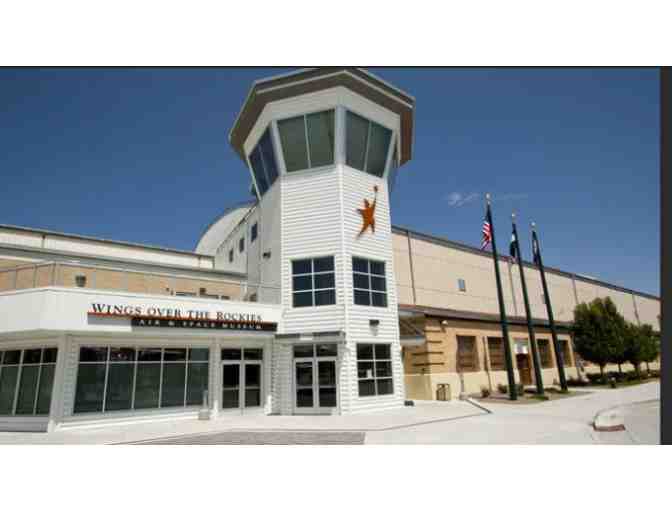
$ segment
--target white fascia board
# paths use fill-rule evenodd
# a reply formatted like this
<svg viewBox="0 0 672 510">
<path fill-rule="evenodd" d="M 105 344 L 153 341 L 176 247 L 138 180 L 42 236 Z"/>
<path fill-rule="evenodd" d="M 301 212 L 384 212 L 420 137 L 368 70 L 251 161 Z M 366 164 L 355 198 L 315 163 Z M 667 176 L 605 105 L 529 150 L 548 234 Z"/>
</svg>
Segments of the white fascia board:
<svg viewBox="0 0 672 510">
<path fill-rule="evenodd" d="M 397 114 L 358 94 L 343 86 L 341 86 L 292 97 L 268 103 L 260 114 L 243 145 L 245 155 L 249 154 L 256 145 L 271 121 L 332 109 L 340 104 L 349 110 L 386 127 L 398 134 L 400 133 L 400 118 Z"/>
<path fill-rule="evenodd" d="M 176 328 L 174 329 L 132 328 L 128 318 L 118 317 L 89 317 L 93 303 L 98 303 L 122 306 L 138 306 L 145 310 L 150 307 L 157 307 L 174 309 L 208 311 L 214 318 L 218 312 L 227 313 L 250 313 L 260 315 L 263 322 L 272 322 L 279 323 L 282 319 L 281 305 L 236 301 L 219 301 L 170 296 L 149 295 L 91 290 L 49 287 L 4 293 L 0 294 L 0 308 L 3 312 L 0 322 L 0 334 L 17 334 L 23 331 L 57 331 L 90 334 L 124 334 L 164 336 L 191 336 L 197 334 L 213 337 L 221 335 L 232 336 L 238 333 L 258 334 L 244 331 Z"/>
</svg>

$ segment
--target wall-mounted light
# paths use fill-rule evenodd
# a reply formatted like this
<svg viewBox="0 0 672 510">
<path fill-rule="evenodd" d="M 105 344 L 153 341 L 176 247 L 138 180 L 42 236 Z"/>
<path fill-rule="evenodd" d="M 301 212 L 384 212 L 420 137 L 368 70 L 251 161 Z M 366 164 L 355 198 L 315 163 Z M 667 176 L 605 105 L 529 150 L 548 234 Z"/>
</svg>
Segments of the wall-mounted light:
<svg viewBox="0 0 672 510">
<path fill-rule="evenodd" d="M 86 285 L 87 277 L 84 275 L 80 274 L 75 276 L 75 282 L 78 287 L 85 287 Z"/>
<path fill-rule="evenodd" d="M 369 322 L 370 326 L 375 327 L 379 325 L 380 324 L 380 320 L 376 319 L 370 319 Z"/>
<path fill-rule="evenodd" d="M 264 259 L 269 259 L 271 256 L 271 251 L 267 251 L 262 253 L 264 254 L 262 255 Z"/>
</svg>

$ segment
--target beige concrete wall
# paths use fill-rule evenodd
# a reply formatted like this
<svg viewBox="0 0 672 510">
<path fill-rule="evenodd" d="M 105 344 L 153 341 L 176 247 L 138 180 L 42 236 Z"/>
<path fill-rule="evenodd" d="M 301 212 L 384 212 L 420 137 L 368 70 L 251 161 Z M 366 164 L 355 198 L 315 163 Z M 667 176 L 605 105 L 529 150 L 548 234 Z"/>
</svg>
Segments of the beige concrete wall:
<svg viewBox="0 0 672 510">
<path fill-rule="evenodd" d="M 400 303 L 424 306 L 495 314 L 499 313 L 495 278 L 491 256 L 487 253 L 480 254 L 469 252 L 428 240 L 411 237 L 409 258 L 409 245 L 407 235 L 393 232 L 394 259 Z M 627 320 L 637 324 L 638 314 L 640 322 L 650 324 L 659 331 L 660 300 L 637 295 L 634 300 L 631 292 L 611 288 L 596 281 L 591 282 L 548 271 L 546 276 L 556 321 L 572 322 L 574 307 L 581 302 L 589 302 L 598 297 L 610 297 Z M 503 261 L 499 263 L 506 309 L 509 315 L 525 316 L 519 270 L 517 265 Z M 534 317 L 543 320 L 547 319 L 540 274 L 535 268 L 525 266 L 525 274 L 531 310 Z M 466 292 L 461 292 L 458 287 L 458 278 L 466 281 Z M 411 259 L 414 273 L 411 278 Z M 415 301 L 413 297 L 413 284 L 415 288 Z"/>
</svg>

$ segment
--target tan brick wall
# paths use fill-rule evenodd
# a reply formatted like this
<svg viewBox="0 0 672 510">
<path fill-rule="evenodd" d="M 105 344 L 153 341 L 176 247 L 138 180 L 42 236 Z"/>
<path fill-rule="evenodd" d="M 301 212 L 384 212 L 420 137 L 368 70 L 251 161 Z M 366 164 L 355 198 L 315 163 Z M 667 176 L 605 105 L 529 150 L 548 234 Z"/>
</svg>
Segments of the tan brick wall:
<svg viewBox="0 0 672 510">
<path fill-rule="evenodd" d="M 478 393 L 483 385 L 497 392 L 497 384 L 508 384 L 506 369 L 492 371 L 487 344 L 487 337 L 502 338 L 501 326 L 497 324 L 454 320 L 445 321 L 428 317 L 425 322 L 425 333 L 427 342 L 421 346 L 404 348 L 404 369 L 408 383 L 413 385 L 412 392 L 432 395 L 431 399 L 435 398 L 437 384 L 450 384 L 453 398 L 458 396 L 463 385 L 466 393 Z M 475 337 L 476 354 L 478 362 L 477 370 L 459 373 L 457 366 L 457 354 L 458 336 Z M 550 330 L 546 328 L 535 328 L 535 337 L 548 340 L 552 367 L 542 369 L 542 378 L 546 387 L 558 383 L 559 378 Z M 534 379 L 534 373 L 528 335 L 526 326 L 510 325 L 509 332 L 512 354 L 514 353 L 514 339 L 521 339 L 528 342 L 531 372 Z M 578 376 L 570 343 L 570 358 L 565 371 L 568 378 Z M 560 341 L 570 342 L 570 336 L 564 331 L 558 335 Z M 520 380 L 515 354 L 513 358 L 514 373 L 516 380 Z M 425 388 L 426 380 L 430 381 L 431 389 Z"/>
</svg>

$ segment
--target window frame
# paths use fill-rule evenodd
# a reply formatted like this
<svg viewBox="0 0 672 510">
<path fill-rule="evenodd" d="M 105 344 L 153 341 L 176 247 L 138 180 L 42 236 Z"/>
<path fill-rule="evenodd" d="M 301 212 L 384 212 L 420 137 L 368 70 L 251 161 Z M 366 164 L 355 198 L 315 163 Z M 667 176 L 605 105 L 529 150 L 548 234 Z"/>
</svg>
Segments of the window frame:
<svg viewBox="0 0 672 510">
<path fill-rule="evenodd" d="M 292 309 L 320 307 L 337 305 L 336 280 L 336 261 L 334 255 L 319 255 L 311 257 L 303 257 L 290 260 L 291 287 Z M 332 273 L 334 281 L 334 287 L 317 288 L 315 285 L 315 275 L 327 275 Z M 315 271 L 315 259 L 331 258 L 333 269 L 326 271 Z M 323 304 L 316 304 L 316 292 L 333 291 L 333 303 Z M 295 289 L 295 277 L 305 277 L 310 275 L 311 289 Z M 297 294 L 307 294 L 311 293 L 311 305 L 306 305 L 296 306 L 294 299 Z M 294 273 L 294 262 L 304 262 L 309 260 L 311 269 L 308 273 L 303 272 L 299 273 Z"/>
<path fill-rule="evenodd" d="M 383 397 L 395 394 L 394 371 L 394 363 L 392 350 L 393 346 L 391 343 L 383 343 L 357 342 L 356 347 L 356 353 L 358 393 L 358 398 Z M 361 381 L 374 381 L 374 394 L 370 395 L 361 395 Z M 360 377 L 360 364 L 373 364 L 371 377 Z M 390 367 L 390 376 L 378 376 L 378 363 L 389 363 Z M 378 380 L 389 380 L 391 383 L 391 392 L 379 393 Z M 359 346 L 371 346 L 371 358 L 359 358 Z M 376 346 L 387 346 L 389 350 L 389 357 L 378 358 L 376 354 Z"/>
<path fill-rule="evenodd" d="M 338 106 L 335 105 L 326 109 L 322 107 L 314 109 L 298 114 L 294 114 L 281 117 L 274 120 L 277 130 L 277 134 L 279 147 L 279 151 L 282 156 L 284 173 L 287 175 L 301 172 L 318 170 L 335 166 L 338 159 L 337 155 L 338 145 L 337 119 L 338 115 Z M 313 115 L 327 112 L 333 112 L 333 132 L 332 155 L 332 162 L 328 164 L 317 166 L 312 166 L 310 140 L 307 117 Z M 281 132 L 281 122 L 299 118 L 303 117 L 304 134 L 304 138 L 306 146 L 306 159 L 308 166 L 305 168 L 290 170 L 287 167 L 284 145 Z"/>
<path fill-rule="evenodd" d="M 344 150 L 343 159 L 345 164 L 349 167 L 369 175 L 383 179 L 388 178 L 392 157 L 391 152 L 396 146 L 397 135 L 396 130 L 385 125 L 377 121 L 373 120 L 368 116 L 348 107 L 344 107 L 344 127 L 343 131 L 344 141 L 343 146 Z M 348 161 L 348 114 L 352 114 L 368 122 L 364 154 L 364 168 L 361 169 L 355 166 L 351 166 Z M 384 163 L 381 176 L 368 170 L 369 160 L 369 156 L 372 128 L 373 124 L 387 130 L 390 134 L 384 158 Z"/>
<path fill-rule="evenodd" d="M 273 133 L 272 125 L 270 122 L 262 133 L 253 149 L 247 155 L 248 165 L 252 174 L 255 187 L 260 198 L 266 194 L 273 186 L 280 176 L 280 166 L 277 155 Z M 275 166 L 275 178 L 271 180 L 265 155 L 261 148 L 262 143 L 267 135 L 270 141 L 271 151 Z M 266 185 L 265 189 L 262 191 L 258 178 L 252 163 L 252 159 L 256 152 L 261 165 L 262 176 Z"/>
<path fill-rule="evenodd" d="M 188 404 L 190 367 L 198 364 L 207 366 L 206 387 L 209 391 L 211 371 L 211 355 L 209 346 L 191 345 L 170 345 L 86 344 L 79 344 L 78 349 L 78 354 L 72 410 L 73 415 L 84 415 L 141 412 L 155 412 L 162 409 L 193 409 L 203 404 L 200 400 L 198 404 Z M 77 411 L 77 398 L 80 369 L 81 365 L 105 365 L 102 397 L 100 401 L 100 410 L 90 411 Z M 131 388 L 130 408 L 107 410 L 107 394 L 108 396 L 110 367 L 119 365 L 133 365 L 133 380 Z M 144 367 L 150 365 L 159 365 L 158 391 L 156 406 L 136 408 L 137 393 L 138 371 L 141 366 Z M 164 366 L 184 363 L 185 368 L 182 405 L 163 405 Z M 106 349 L 105 360 L 81 361 L 82 349 Z M 124 349 L 133 350 L 134 354 L 133 360 L 112 361 L 111 356 L 112 349 Z M 166 360 L 165 353 L 166 349 L 185 349 L 184 360 Z M 160 356 L 158 360 L 140 360 L 140 351 L 160 350 Z M 192 350 L 203 350 L 207 352 L 207 360 L 191 359 Z"/>
<path fill-rule="evenodd" d="M 388 300 L 387 267 L 386 261 L 378 259 L 373 259 L 356 255 L 352 255 L 352 278 L 353 304 L 357 306 L 363 306 L 379 308 L 388 308 L 389 304 Z M 368 288 L 357 287 L 355 281 L 355 275 L 366 276 L 368 279 Z M 357 292 L 368 292 L 369 304 L 356 303 L 356 298 Z M 367 265 L 367 272 L 355 271 L 355 259 L 366 261 Z M 373 278 L 383 278 L 385 290 L 383 291 L 373 289 Z M 379 263 L 383 265 L 383 271 L 382 275 L 371 271 L 371 262 Z M 380 295 L 384 295 L 384 305 L 374 304 L 374 293 Z"/>
<path fill-rule="evenodd" d="M 488 354 L 488 358 L 490 365 L 490 370 L 496 371 L 506 370 L 506 357 L 504 349 L 504 341 L 502 337 L 487 337 Z M 496 342 L 500 343 L 499 344 L 499 349 L 501 353 L 497 353 L 497 358 L 498 362 L 501 355 L 501 363 L 497 362 L 496 366 L 493 366 L 493 355 L 492 357 L 493 350 L 490 346 Z"/>
<path fill-rule="evenodd" d="M 456 337 L 457 348 L 456 357 L 456 370 L 458 373 L 477 372 L 479 371 L 479 364 L 477 342 L 477 335 L 466 335 L 458 334 Z M 463 365 L 463 361 L 462 359 L 465 355 L 460 348 L 463 343 L 459 340 L 469 340 L 471 347 L 471 356 L 473 361 L 472 365 Z"/>
<path fill-rule="evenodd" d="M 58 360 L 58 346 L 48 344 L 37 346 L 25 346 L 9 347 L 4 346 L 0 351 L 0 382 L 4 367 L 16 367 L 17 370 L 14 385 L 11 412 L 0 414 L 0 417 L 46 417 L 50 415 L 51 402 L 53 398 L 53 384 L 56 374 L 56 368 Z M 34 390 L 32 412 L 28 413 L 17 413 L 22 386 L 23 371 L 24 367 L 38 367 L 37 376 L 33 388 Z M 44 413 L 37 413 L 40 397 L 42 374 L 45 366 L 53 368 L 51 387 L 49 395 L 49 409 Z M 25 360 L 25 351 L 40 350 L 40 358 L 38 362 L 33 362 L 27 363 Z M 19 351 L 19 358 L 17 363 L 5 364 L 4 356 L 7 351 Z M 53 361 L 45 361 L 45 350 L 56 350 L 56 354 Z"/>
<path fill-rule="evenodd" d="M 550 339 L 546 338 L 536 338 L 541 367 L 545 369 L 549 368 L 553 368 L 553 358 L 551 352 L 551 344 Z M 545 347 L 541 348 L 543 344 Z"/>
</svg>

